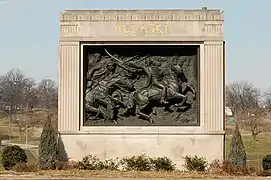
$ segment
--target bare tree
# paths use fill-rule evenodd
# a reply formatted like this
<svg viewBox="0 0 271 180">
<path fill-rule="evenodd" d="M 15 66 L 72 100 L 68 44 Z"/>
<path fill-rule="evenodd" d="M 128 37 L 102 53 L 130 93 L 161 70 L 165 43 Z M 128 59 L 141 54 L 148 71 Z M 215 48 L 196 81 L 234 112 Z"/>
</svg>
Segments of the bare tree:
<svg viewBox="0 0 271 180">
<path fill-rule="evenodd" d="M 38 86 L 38 92 L 39 100 L 41 105 L 48 110 L 51 109 L 55 109 L 57 108 L 57 104 L 58 96 L 57 86 L 55 82 L 56 81 L 54 81 L 50 79 L 45 79 L 41 81 Z"/>
<path fill-rule="evenodd" d="M 26 77 L 19 69 L 12 69 L 0 78 L 0 85 L 1 103 L 2 101 L 1 108 L 4 115 L 8 115 L 10 119 L 10 122 L 14 123 L 18 127 L 19 133 L 19 137 L 21 140 L 21 135 L 25 130 L 33 125 L 33 108 L 37 101 L 38 100 L 37 95 L 37 90 L 35 86 L 35 81 L 31 78 Z"/>
<path fill-rule="evenodd" d="M 254 109 L 259 107 L 260 99 L 261 95 L 259 89 L 257 88 L 251 83 L 244 81 L 240 81 L 242 82 L 235 82 L 230 84 L 226 86 L 226 98 L 227 106 L 231 107 L 233 110 L 235 114 L 243 115 L 247 115 L 251 109 Z"/>
<path fill-rule="evenodd" d="M 38 103 L 38 93 L 34 79 L 30 78 L 28 78 L 27 82 L 25 84 L 23 93 L 23 97 L 25 104 L 27 110 L 32 110 Z"/>
<path fill-rule="evenodd" d="M 268 111 L 269 113 L 271 110 L 271 86 L 264 94 L 264 103 L 265 107 Z"/>
<path fill-rule="evenodd" d="M 263 109 L 259 107 L 259 108 L 251 110 L 249 114 L 248 115 L 248 121 L 245 121 L 245 125 L 247 125 L 250 129 L 253 140 L 257 141 L 256 140 L 257 135 L 264 131 L 265 127 L 268 124 L 265 121 L 265 113 L 264 109 Z"/>
<path fill-rule="evenodd" d="M 226 90 L 227 106 L 231 107 L 235 113 L 236 114 L 240 116 L 244 121 L 244 125 L 249 128 L 249 129 L 254 140 L 256 140 L 257 135 L 259 134 L 266 129 L 267 123 L 265 122 L 265 118 L 266 116 L 265 111 L 261 106 L 262 101 L 261 100 L 262 94 L 261 96 L 260 90 L 251 83 L 244 81 L 240 81 L 242 82 L 236 82 L 229 84 L 226 88 Z M 271 92 L 270 94 L 270 102 L 271 100 Z"/>
<path fill-rule="evenodd" d="M 23 96 L 26 84 L 27 84 L 28 80 L 22 72 L 18 69 L 12 69 L 4 75 L 1 79 L 0 85 L 1 87 L 1 100 L 3 105 L 10 108 L 8 108 L 11 113 L 13 113 L 17 109 L 22 106 L 24 105 L 24 96 Z"/>
</svg>

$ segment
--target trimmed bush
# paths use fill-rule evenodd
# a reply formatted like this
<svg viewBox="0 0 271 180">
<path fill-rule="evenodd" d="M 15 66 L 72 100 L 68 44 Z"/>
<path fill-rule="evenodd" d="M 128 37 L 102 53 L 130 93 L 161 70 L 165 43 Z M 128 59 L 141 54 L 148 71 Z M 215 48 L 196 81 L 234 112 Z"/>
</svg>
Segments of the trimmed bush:
<svg viewBox="0 0 271 180">
<path fill-rule="evenodd" d="M 119 170 L 120 161 L 119 163 L 118 158 L 114 159 L 112 159 L 106 160 L 102 162 L 102 166 L 101 169 L 110 170 Z"/>
<path fill-rule="evenodd" d="M 39 163 L 40 169 L 45 170 L 53 170 L 55 169 L 55 165 L 58 157 L 58 141 L 57 134 L 52 125 L 51 120 L 50 120 L 46 122 L 44 127 L 40 138 L 39 153 Z"/>
<path fill-rule="evenodd" d="M 267 155 L 263 157 L 262 162 L 263 170 L 271 170 L 271 155 Z"/>
<path fill-rule="evenodd" d="M 103 164 L 101 160 L 100 162 L 100 159 L 95 156 L 89 155 L 87 156 L 85 156 L 82 160 L 77 163 L 77 168 L 81 170 L 102 170 L 103 168 Z"/>
<path fill-rule="evenodd" d="M 175 170 L 175 165 L 169 158 L 165 157 L 163 157 L 151 158 L 143 154 L 144 155 L 137 156 L 127 157 L 120 160 L 118 158 L 114 159 L 105 160 L 103 161 L 98 158 L 95 156 L 89 155 L 84 157 L 82 161 L 78 161 L 77 165 L 76 163 L 76 168 L 82 170 L 118 170 L 122 169 L 130 171 L 154 171 L 152 170 L 161 171 L 171 171 Z"/>
<path fill-rule="evenodd" d="M 152 166 L 151 159 L 144 154 L 143 155 L 137 156 L 128 157 L 124 158 L 121 160 L 121 164 L 125 170 L 132 171 L 148 171 L 152 170 Z"/>
<path fill-rule="evenodd" d="M 153 170 L 160 171 L 173 171 L 177 168 L 174 167 L 176 166 L 172 161 L 172 160 L 166 157 L 160 157 L 156 158 L 152 158 L 150 159 L 153 167 L 155 169 Z"/>
<path fill-rule="evenodd" d="M 235 131 L 233 133 L 231 142 L 230 147 L 229 158 L 228 156 L 229 161 L 232 166 L 246 166 L 246 154 L 244 146 L 240 132 L 238 126 L 237 122 L 236 124 Z"/>
<path fill-rule="evenodd" d="M 3 166 L 6 170 L 10 170 L 17 164 L 22 163 L 26 163 L 27 161 L 27 156 L 24 150 L 18 146 L 16 145 L 12 146 L 8 146 L 5 148 L 4 149 L 2 153 L 2 162 Z"/>
<path fill-rule="evenodd" d="M 18 172 L 37 172 L 38 170 L 38 165 L 34 163 L 31 163 L 27 162 L 29 163 L 22 162 L 24 163 L 19 163 L 15 165 L 12 169 L 13 171 Z"/>
<path fill-rule="evenodd" d="M 206 171 L 206 169 L 208 165 L 207 160 L 206 162 L 205 158 L 201 157 L 200 158 L 196 156 L 192 157 L 193 156 L 185 156 L 184 158 L 185 162 L 184 167 L 189 171 L 195 171 L 199 172 Z"/>
</svg>

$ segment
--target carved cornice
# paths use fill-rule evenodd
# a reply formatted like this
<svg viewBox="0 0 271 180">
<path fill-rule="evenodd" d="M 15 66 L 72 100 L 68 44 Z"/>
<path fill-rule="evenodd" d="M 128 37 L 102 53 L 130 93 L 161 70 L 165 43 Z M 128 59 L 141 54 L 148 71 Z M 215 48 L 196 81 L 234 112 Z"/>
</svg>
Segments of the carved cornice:
<svg viewBox="0 0 271 180">
<path fill-rule="evenodd" d="M 79 43 L 77 42 L 73 42 L 69 41 L 67 42 L 61 42 L 60 45 L 61 47 L 65 47 L 69 46 L 72 47 L 70 46 L 75 47 L 79 47 Z"/>
<path fill-rule="evenodd" d="M 61 13 L 60 16 L 60 21 L 224 21 L 224 17 L 222 13 L 218 10 L 69 10 Z"/>
</svg>

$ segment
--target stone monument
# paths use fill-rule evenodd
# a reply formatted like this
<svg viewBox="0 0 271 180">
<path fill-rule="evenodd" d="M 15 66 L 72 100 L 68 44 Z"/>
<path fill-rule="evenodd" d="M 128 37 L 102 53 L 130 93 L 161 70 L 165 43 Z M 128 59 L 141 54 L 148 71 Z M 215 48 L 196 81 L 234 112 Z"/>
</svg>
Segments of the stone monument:
<svg viewBox="0 0 271 180">
<path fill-rule="evenodd" d="M 203 8 L 198 10 L 67 10 L 60 14 L 59 76 L 59 102 L 58 127 L 65 146 L 66 151 L 70 159 L 79 160 L 83 157 L 90 154 L 97 155 L 102 159 L 145 154 L 152 156 L 166 156 L 172 159 L 180 169 L 182 162 L 182 156 L 189 155 L 204 156 L 209 161 L 224 158 L 224 89 L 225 79 L 224 34 L 223 30 L 224 22 L 223 14 L 218 10 L 210 10 Z"/>
</svg>

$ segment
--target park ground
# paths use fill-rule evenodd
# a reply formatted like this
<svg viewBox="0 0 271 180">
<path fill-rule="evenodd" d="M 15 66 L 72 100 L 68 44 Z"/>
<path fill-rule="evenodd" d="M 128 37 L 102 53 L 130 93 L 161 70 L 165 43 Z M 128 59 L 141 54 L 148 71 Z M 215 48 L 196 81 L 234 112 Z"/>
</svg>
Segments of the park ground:
<svg viewBox="0 0 271 180">
<path fill-rule="evenodd" d="M 212 174 L 202 173 L 180 172 L 176 171 L 176 172 L 131 172 L 109 171 L 81 171 L 75 170 L 77 171 L 41 171 L 37 173 L 19 174 L 10 174 L 0 173 L 0 179 L 6 178 L 9 179 L 15 178 L 24 179 L 90 179 L 107 180 L 112 179 L 116 180 L 137 179 L 145 180 L 158 179 L 165 180 L 194 179 L 224 179 L 222 180 L 229 179 L 241 179 L 239 180 L 249 179 L 253 180 L 260 179 L 258 180 L 265 179 L 271 179 L 267 177 L 251 176 L 232 176 Z"/>
<path fill-rule="evenodd" d="M 251 176 L 231 176 L 219 175 L 201 174 L 185 173 L 181 172 L 177 173 L 155 172 L 126 172 L 128 173 L 120 172 L 106 172 L 102 171 L 96 172 L 76 172 L 78 173 L 72 172 L 62 171 L 59 173 L 53 172 L 47 171 L 49 172 L 40 172 L 39 174 L 33 173 L 35 174 L 12 174 L 14 175 L 8 174 L 9 175 L 4 174 L 0 174 L 0 179 L 44 179 L 42 180 L 49 179 L 74 179 L 105 180 L 128 180 L 132 179 L 145 180 L 168 180 L 191 179 L 222 179 L 224 180 L 233 179 L 246 180 L 244 179 L 256 180 L 271 179 L 271 178 L 267 177 Z"/>
<path fill-rule="evenodd" d="M 32 178 L 41 179 L 54 179 L 59 178 L 64 176 L 67 177 L 90 177 L 93 179 L 120 179 L 124 180 L 128 178 L 145 179 L 157 178 L 166 179 L 236 179 L 236 177 L 215 175 L 199 174 L 190 174 L 178 172 L 176 173 L 156 173 L 154 174 L 146 172 L 129 172 L 128 174 L 117 172 L 92 172 L 89 174 L 85 174 L 85 172 L 76 171 L 70 172 L 72 171 L 67 172 L 63 171 L 58 172 L 41 172 L 33 174 L 23 175 L 13 174 L 7 174 L 4 171 L 0 172 L 0 179 L 6 179 L 4 178 L 13 179 L 34 179 Z M 256 170 L 261 168 L 261 161 L 262 157 L 266 155 L 271 154 L 271 129 L 270 127 L 270 132 L 266 131 L 261 133 L 257 136 L 257 141 L 253 140 L 251 133 L 248 127 L 240 125 L 239 127 L 247 154 L 248 163 L 253 166 Z M 43 123 L 46 116 L 46 112 L 40 111 L 36 111 L 33 118 L 37 119 L 41 119 L 31 127 L 27 131 L 27 144 L 28 148 L 26 151 L 29 161 L 36 162 L 38 153 L 39 137 L 42 131 Z M 8 141 L 6 143 L 20 144 L 24 149 L 26 142 L 26 131 L 19 133 L 19 129 L 18 124 L 14 123 L 10 123 L 9 118 L 0 118 L 0 140 Z M 227 121 L 226 126 L 226 152 L 229 152 L 229 148 L 232 134 L 235 128 L 235 124 Z M 238 177 L 238 179 L 267 179 L 265 178 L 255 177 Z M 54 173 L 54 178 L 50 175 Z"/>
</svg>

